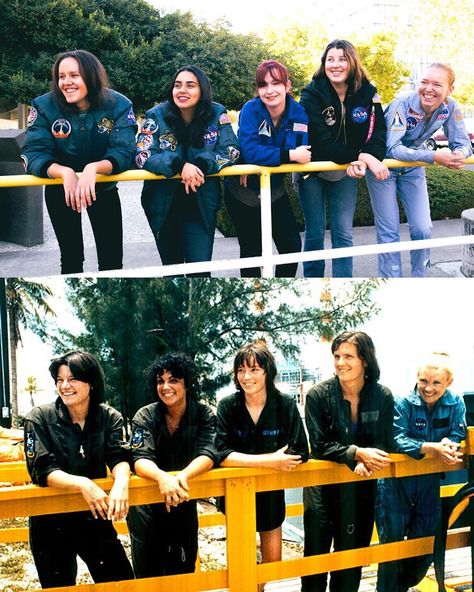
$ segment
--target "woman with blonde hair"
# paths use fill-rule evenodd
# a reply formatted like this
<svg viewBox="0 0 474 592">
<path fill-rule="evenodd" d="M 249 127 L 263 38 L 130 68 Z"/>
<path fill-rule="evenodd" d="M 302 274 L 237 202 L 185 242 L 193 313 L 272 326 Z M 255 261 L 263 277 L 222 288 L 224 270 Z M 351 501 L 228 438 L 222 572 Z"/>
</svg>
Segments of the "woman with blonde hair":
<svg viewBox="0 0 474 592">
<path fill-rule="evenodd" d="M 328 171 L 302 175 L 299 182 L 299 194 L 305 220 L 305 232 L 304 251 L 323 250 L 326 224 L 326 201 L 328 201 L 332 248 L 352 247 L 352 227 L 357 195 L 356 179 L 364 176 L 367 167 L 378 180 L 388 178 L 388 168 L 381 162 L 385 156 L 386 129 L 381 104 L 375 88 L 368 80 L 354 46 L 349 41 L 337 39 L 328 44 L 321 58 L 321 63 L 312 80 L 302 92 L 300 103 L 305 109 L 309 117 L 309 141 L 312 153 L 312 161 L 332 161 L 339 164 L 350 163 L 346 171 Z M 352 277 L 352 257 L 334 259 L 332 265 L 333 277 Z M 325 269 L 324 260 L 304 262 L 304 277 L 323 277 Z"/>
</svg>

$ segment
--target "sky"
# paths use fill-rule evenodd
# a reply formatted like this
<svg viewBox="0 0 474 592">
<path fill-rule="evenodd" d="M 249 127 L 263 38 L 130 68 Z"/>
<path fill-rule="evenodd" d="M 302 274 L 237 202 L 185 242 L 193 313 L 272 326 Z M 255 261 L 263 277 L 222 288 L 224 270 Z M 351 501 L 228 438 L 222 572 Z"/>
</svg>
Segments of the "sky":
<svg viewBox="0 0 474 592">
<path fill-rule="evenodd" d="M 381 383 L 387 386 L 396 394 L 403 395 L 414 387 L 418 362 L 423 355 L 431 351 L 444 351 L 452 356 L 455 378 L 452 389 L 458 392 L 474 391 L 474 324 L 472 311 L 474 299 L 474 283 L 471 279 L 453 278 L 413 279 L 390 280 L 380 286 L 375 293 L 374 299 L 381 310 L 380 314 L 358 327 L 368 333 L 374 341 L 381 370 Z M 52 351 L 34 335 L 27 333 L 24 337 L 24 347 L 19 350 L 19 386 L 22 391 L 29 375 L 34 375 L 38 380 L 39 393 L 35 397 L 36 405 L 55 398 L 54 386 L 47 369 L 52 355 Z M 307 367 L 320 367 L 324 379 L 332 376 L 332 358 L 328 343 L 319 343 L 315 340 L 308 340 L 302 349 L 301 360 Z M 80 333 L 81 326 L 67 302 L 61 296 L 52 303 L 58 315 L 58 324 L 62 327 Z M 61 294 L 63 285 L 60 277 L 46 280 L 54 291 Z M 322 285 L 321 280 L 312 280 L 313 298 L 318 300 Z M 20 392 L 20 409 L 29 410 L 29 395 Z M 333 290 L 342 289 L 345 280 L 329 280 Z"/>
</svg>

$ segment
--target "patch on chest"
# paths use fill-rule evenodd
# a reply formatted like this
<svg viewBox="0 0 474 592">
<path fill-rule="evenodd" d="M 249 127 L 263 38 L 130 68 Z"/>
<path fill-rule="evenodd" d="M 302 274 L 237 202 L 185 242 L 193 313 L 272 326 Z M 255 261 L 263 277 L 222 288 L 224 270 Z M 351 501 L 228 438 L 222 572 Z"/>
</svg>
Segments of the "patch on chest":
<svg viewBox="0 0 474 592">
<path fill-rule="evenodd" d="M 260 125 L 258 131 L 258 135 L 262 135 L 264 136 L 271 137 L 272 134 L 270 124 L 265 120 L 263 120 Z"/>
<path fill-rule="evenodd" d="M 169 149 L 176 152 L 177 144 L 177 139 L 171 131 L 167 130 L 159 137 L 160 149 L 164 150 Z"/>
<path fill-rule="evenodd" d="M 331 126 L 333 126 L 336 122 L 335 108 L 332 106 L 330 106 L 323 110 L 322 114 L 325 121 L 326 125 Z"/>
<path fill-rule="evenodd" d="M 113 130 L 114 126 L 114 121 L 106 118 L 104 116 L 97 124 L 98 132 L 101 134 L 105 133 L 109 133 Z"/>
<path fill-rule="evenodd" d="M 419 431 L 424 431 L 427 425 L 427 421 L 426 418 L 420 417 L 422 418 L 416 418 L 415 421 L 415 429 Z"/>
<path fill-rule="evenodd" d="M 72 126 L 70 122 L 66 119 L 61 118 L 54 121 L 51 127 L 51 132 L 54 137 L 58 139 L 62 139 L 66 138 L 70 135 L 72 130 Z"/>
</svg>

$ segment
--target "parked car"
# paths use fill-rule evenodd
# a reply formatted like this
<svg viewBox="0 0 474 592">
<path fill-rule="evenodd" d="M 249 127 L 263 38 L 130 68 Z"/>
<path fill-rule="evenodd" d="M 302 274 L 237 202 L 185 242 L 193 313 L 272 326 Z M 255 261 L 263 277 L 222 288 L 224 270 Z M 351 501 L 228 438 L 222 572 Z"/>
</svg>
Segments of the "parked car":
<svg viewBox="0 0 474 592">
<path fill-rule="evenodd" d="M 426 145 L 429 149 L 434 150 L 442 148 L 448 147 L 448 141 L 443 129 L 444 128 L 440 128 L 433 136 L 426 141 Z M 464 120 L 473 149 L 474 149 L 474 118 L 465 118 Z"/>
</svg>

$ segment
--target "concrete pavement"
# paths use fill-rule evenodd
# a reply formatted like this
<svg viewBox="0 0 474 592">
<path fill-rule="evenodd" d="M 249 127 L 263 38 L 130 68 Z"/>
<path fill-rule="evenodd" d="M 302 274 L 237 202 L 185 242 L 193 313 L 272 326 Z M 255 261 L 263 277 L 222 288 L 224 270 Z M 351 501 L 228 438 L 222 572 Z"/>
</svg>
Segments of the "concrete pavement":
<svg viewBox="0 0 474 592">
<path fill-rule="evenodd" d="M 135 270 L 160 265 L 160 259 L 147 221 L 140 203 L 141 181 L 119 183 L 124 223 L 124 275 L 131 269 Z M 47 213 L 44 211 L 44 243 L 33 247 L 25 247 L 0 241 L 0 277 L 35 277 L 56 275 L 60 273 L 59 266 L 59 249 Z M 460 271 L 462 247 L 444 247 L 432 250 L 432 265 L 428 273 L 428 277 L 463 277 Z M 85 274 L 93 273 L 98 269 L 94 241 L 87 215 L 83 216 L 83 225 L 85 252 Z M 225 238 L 218 232 L 215 240 L 213 260 L 237 258 L 239 253 L 237 238 Z M 354 277 L 373 277 L 377 275 L 377 256 L 373 255 L 354 257 Z M 461 220 L 443 220 L 434 222 L 433 238 L 439 238 L 460 235 L 462 231 Z M 355 227 L 354 232 L 354 245 L 363 245 L 374 244 L 376 240 L 374 227 Z M 213 273 L 213 277 L 239 277 L 238 270 Z M 409 274 L 409 253 L 402 253 L 402 261 L 405 274 Z M 408 240 L 409 236 L 406 223 L 401 228 L 402 240 Z M 331 276 L 331 263 L 327 262 L 326 275 Z M 329 232 L 326 232 L 326 247 L 330 246 Z M 301 263 L 297 276 L 302 277 Z"/>
</svg>

